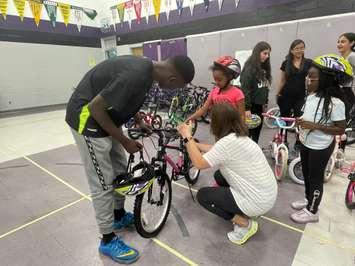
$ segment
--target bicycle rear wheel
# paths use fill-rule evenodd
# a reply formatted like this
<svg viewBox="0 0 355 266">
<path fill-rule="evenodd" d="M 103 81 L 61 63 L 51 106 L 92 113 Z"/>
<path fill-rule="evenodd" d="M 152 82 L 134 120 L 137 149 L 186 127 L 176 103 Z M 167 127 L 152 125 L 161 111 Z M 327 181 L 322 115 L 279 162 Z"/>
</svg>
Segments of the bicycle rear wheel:
<svg viewBox="0 0 355 266">
<path fill-rule="evenodd" d="M 329 181 L 331 178 L 333 174 L 333 172 L 335 165 L 335 160 L 333 156 L 330 157 L 325 170 L 324 175 L 324 181 L 325 183 L 329 182 Z"/>
<path fill-rule="evenodd" d="M 134 209 L 134 214 L 136 230 L 142 237 L 147 238 L 156 237 L 162 229 L 168 217 L 171 205 L 172 193 L 171 182 L 166 173 L 156 172 L 157 177 L 155 179 L 153 183 L 148 190 L 144 193 L 137 196 L 135 200 Z"/>
<path fill-rule="evenodd" d="M 346 128 L 345 132 L 346 136 L 346 145 L 350 145 L 355 143 L 355 129 L 353 128 Z"/>
<path fill-rule="evenodd" d="M 200 170 L 194 167 L 187 153 L 188 152 L 184 152 L 184 169 L 185 175 L 184 175 L 186 180 L 189 184 L 193 185 L 198 181 L 199 173 L 200 175 Z"/>
<path fill-rule="evenodd" d="M 355 183 L 354 181 L 350 181 L 347 188 L 345 196 L 345 203 L 347 208 L 350 209 L 355 209 Z"/>
<path fill-rule="evenodd" d="M 296 183 L 299 184 L 304 185 L 304 178 L 302 170 L 301 158 L 299 157 L 298 157 L 291 161 L 291 162 L 288 169 L 290 178 Z"/>
</svg>

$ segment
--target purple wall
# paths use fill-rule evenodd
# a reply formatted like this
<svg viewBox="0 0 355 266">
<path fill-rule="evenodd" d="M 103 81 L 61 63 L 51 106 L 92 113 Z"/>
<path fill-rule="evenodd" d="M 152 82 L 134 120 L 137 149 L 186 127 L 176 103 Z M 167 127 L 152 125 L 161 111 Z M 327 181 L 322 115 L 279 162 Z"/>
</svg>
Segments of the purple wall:
<svg viewBox="0 0 355 266">
<path fill-rule="evenodd" d="M 160 43 L 160 41 L 156 41 L 158 42 L 143 43 L 143 55 L 147 57 L 152 59 L 153 60 L 158 61 L 158 47 Z"/>
<path fill-rule="evenodd" d="M 187 55 L 187 46 L 185 38 L 178 38 L 180 39 L 170 40 L 163 40 L 161 43 L 161 60 L 164 60 L 170 57 L 177 55 Z"/>
<path fill-rule="evenodd" d="M 235 0 L 224 0 L 224 2 L 221 11 L 219 11 L 218 6 L 218 2 L 219 1 L 215 0 L 209 3 L 209 9 L 206 13 L 205 5 L 201 4 L 195 5 L 193 17 L 191 15 L 189 7 L 185 7 L 182 12 L 181 16 L 178 15 L 178 11 L 176 10 L 171 11 L 169 17 L 169 22 L 167 19 L 166 12 L 160 13 L 159 21 L 157 23 L 153 14 L 149 18 L 149 23 L 147 24 L 145 18 L 142 19 L 139 25 L 136 20 L 132 21 L 132 29 L 129 28 L 128 22 L 124 22 L 123 27 L 117 25 L 117 30 L 116 34 L 120 34 L 132 32 L 145 30 L 174 24 L 183 23 L 215 16 L 236 13 L 236 15 L 240 12 L 246 12 L 255 10 L 261 8 L 265 8 L 274 5 L 278 5 L 297 1 L 295 0 L 240 0 L 239 4 L 238 9 L 236 9 Z M 104 34 L 107 35 L 112 35 L 113 31 L 111 34 Z"/>
</svg>

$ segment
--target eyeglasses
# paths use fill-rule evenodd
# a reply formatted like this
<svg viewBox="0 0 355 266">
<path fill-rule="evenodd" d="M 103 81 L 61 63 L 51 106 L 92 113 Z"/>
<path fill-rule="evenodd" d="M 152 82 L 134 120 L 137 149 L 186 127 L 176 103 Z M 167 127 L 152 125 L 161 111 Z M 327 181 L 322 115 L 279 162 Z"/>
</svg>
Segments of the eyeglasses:
<svg viewBox="0 0 355 266">
<path fill-rule="evenodd" d="M 308 76 L 306 76 L 306 79 L 310 81 L 310 82 L 317 81 L 320 79 L 318 78 L 311 78 Z"/>
<path fill-rule="evenodd" d="M 305 51 L 305 48 L 296 48 L 292 49 L 292 50 L 296 52 Z"/>
</svg>

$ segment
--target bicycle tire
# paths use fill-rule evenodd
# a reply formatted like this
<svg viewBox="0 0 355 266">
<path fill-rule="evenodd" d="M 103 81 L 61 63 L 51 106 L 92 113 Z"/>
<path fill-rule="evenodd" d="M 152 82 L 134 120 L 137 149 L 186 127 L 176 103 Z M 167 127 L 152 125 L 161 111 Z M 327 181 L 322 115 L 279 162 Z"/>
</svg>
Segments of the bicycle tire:
<svg viewBox="0 0 355 266">
<path fill-rule="evenodd" d="M 329 182 L 332 177 L 334 168 L 335 168 L 335 160 L 333 156 L 330 157 L 325 170 L 324 175 L 324 183 L 325 183 Z"/>
<path fill-rule="evenodd" d="M 200 171 L 201 170 L 197 169 L 193 166 L 192 167 L 192 163 L 187 153 L 188 152 L 184 152 L 183 157 L 184 155 L 184 172 L 185 172 L 184 176 L 187 182 L 192 185 L 196 184 L 196 181 L 197 183 L 199 177 Z M 192 174 L 190 173 L 191 169 L 193 169 L 195 168 L 195 172 Z"/>
<path fill-rule="evenodd" d="M 346 145 L 351 145 L 355 143 L 355 129 L 353 128 L 347 128 L 345 129 L 346 139 Z"/>
<path fill-rule="evenodd" d="M 277 125 L 273 123 L 273 119 L 265 117 L 264 120 L 265 125 L 269 128 L 272 129 L 277 128 Z M 275 116 L 280 116 L 280 111 L 279 107 L 274 107 L 270 109 L 266 112 L 268 113 Z"/>
<path fill-rule="evenodd" d="M 288 152 L 284 149 L 283 148 L 279 149 L 276 159 L 275 157 L 275 163 L 274 170 L 275 176 L 278 181 L 281 181 L 284 176 L 285 176 L 287 170 Z"/>
<path fill-rule="evenodd" d="M 298 158 L 293 159 L 290 164 L 288 168 L 289 175 L 292 181 L 293 181 L 298 184 L 303 185 L 304 185 L 304 178 L 302 170 L 301 158 L 300 157 L 296 157 Z"/>
<path fill-rule="evenodd" d="M 172 196 L 172 191 L 171 182 L 168 176 L 164 173 L 157 173 L 157 177 L 156 180 L 146 192 L 139 195 L 135 198 L 134 209 L 134 216 L 135 226 L 138 234 L 145 238 L 151 238 L 157 236 L 164 226 L 170 211 Z M 145 195 L 151 197 L 152 191 L 155 185 L 160 189 L 159 198 L 163 197 L 163 200 L 167 200 L 167 205 L 165 210 L 163 214 L 160 218 L 159 223 L 151 231 L 147 227 L 147 222 L 146 218 L 142 209 L 144 197 Z M 165 195 L 166 194 L 162 194 L 162 187 L 167 185 L 167 199 L 164 199 Z M 154 205 L 155 205 L 153 201 L 148 203 Z M 149 198 L 150 202 L 153 199 Z M 158 207 L 158 202 L 156 206 Z"/>
<path fill-rule="evenodd" d="M 350 181 L 347 188 L 345 196 L 345 204 L 348 209 L 355 209 L 355 183 L 354 181 Z"/>
<path fill-rule="evenodd" d="M 151 126 L 155 129 L 160 129 L 162 126 L 162 119 L 160 115 L 155 115 L 152 120 L 152 122 Z"/>
</svg>

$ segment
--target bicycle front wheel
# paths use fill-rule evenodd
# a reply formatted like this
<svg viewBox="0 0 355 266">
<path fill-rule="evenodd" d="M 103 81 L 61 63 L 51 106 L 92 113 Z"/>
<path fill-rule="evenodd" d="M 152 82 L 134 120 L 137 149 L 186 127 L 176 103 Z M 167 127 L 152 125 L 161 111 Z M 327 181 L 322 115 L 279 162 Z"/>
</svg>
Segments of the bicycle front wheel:
<svg viewBox="0 0 355 266">
<path fill-rule="evenodd" d="M 277 158 L 275 158 L 275 165 L 274 170 L 276 179 L 279 181 L 285 176 L 287 170 L 288 152 L 284 149 L 280 148 L 277 154 Z"/>
<path fill-rule="evenodd" d="M 329 182 L 329 181 L 331 178 L 333 174 L 333 172 L 335 165 L 335 160 L 333 156 L 330 157 L 325 170 L 324 175 L 324 181 L 325 183 Z"/>
<path fill-rule="evenodd" d="M 172 194 L 171 182 L 167 175 L 163 173 L 159 173 L 150 187 L 146 192 L 141 194 L 136 197 L 134 207 L 134 214 L 136 230 L 142 237 L 147 238 L 151 238 L 157 236 L 164 226 L 166 221 L 169 214 L 171 204 Z"/>
</svg>

